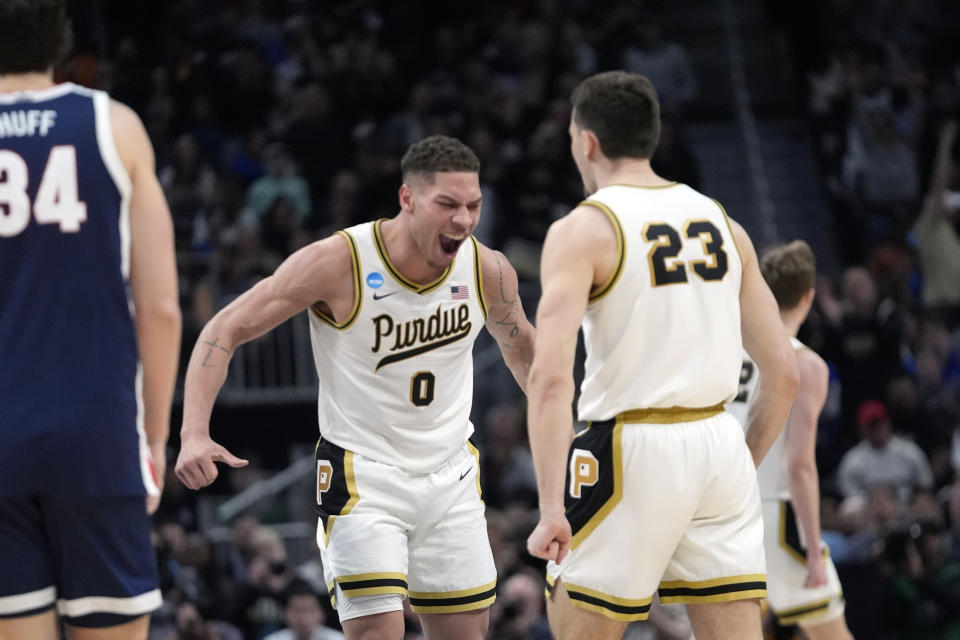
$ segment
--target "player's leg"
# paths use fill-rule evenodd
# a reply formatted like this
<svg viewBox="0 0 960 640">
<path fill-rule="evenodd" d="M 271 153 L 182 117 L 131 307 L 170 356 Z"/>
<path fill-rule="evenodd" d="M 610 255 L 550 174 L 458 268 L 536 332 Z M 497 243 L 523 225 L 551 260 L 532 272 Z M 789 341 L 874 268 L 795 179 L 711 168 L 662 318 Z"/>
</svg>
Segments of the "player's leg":
<svg viewBox="0 0 960 640">
<path fill-rule="evenodd" d="M 547 614 L 551 631 L 557 640 L 617 640 L 621 638 L 627 626 L 627 622 L 613 619 L 605 615 L 574 606 L 562 581 L 558 580 L 554 585 L 547 601 Z"/>
<path fill-rule="evenodd" d="M 0 640 L 20 640 L 27 638 L 38 640 L 60 640 L 60 635 L 55 611 L 51 609 L 41 613 L 20 617 L 4 618 L 0 619 Z"/>
<path fill-rule="evenodd" d="M 444 614 L 420 614 L 420 618 L 427 640 L 442 640 L 448 638 L 481 639 L 485 637 L 489 622 L 489 608 Z"/>
<path fill-rule="evenodd" d="M 687 604 L 687 609 L 695 637 L 699 640 L 758 640 L 762 639 L 760 603 L 757 599 L 695 604 Z"/>
<path fill-rule="evenodd" d="M 844 615 L 839 617 L 828 621 L 812 624 L 802 624 L 801 629 L 808 640 L 854 640 L 846 624 Z"/>
<path fill-rule="evenodd" d="M 150 536 L 150 526 L 143 495 L 120 496 L 60 493 L 45 499 L 44 515 L 49 525 L 47 531 L 52 548 L 58 588 L 57 609 L 66 626 L 73 631 L 73 638 L 147 638 L 148 614 L 163 605 L 159 588 L 155 553 Z"/>
<path fill-rule="evenodd" d="M 405 628 L 402 611 L 390 611 L 382 613 L 367 615 L 347 620 L 341 623 L 346 640 L 402 640 Z"/>
<path fill-rule="evenodd" d="M 560 565 L 548 562 L 548 614 L 552 629 L 558 638 L 619 638 L 630 621 L 646 619 L 659 581 L 696 507 L 699 481 L 688 473 L 685 458 L 686 438 L 675 424 L 624 424 L 620 421 L 595 423 L 573 441 L 568 458 L 565 504 L 573 535 L 570 552 Z"/>
<path fill-rule="evenodd" d="M 70 640 L 147 640 L 149 625 L 149 616 L 143 615 L 130 621 L 107 627 L 84 627 L 67 625 L 67 632 Z"/>
<path fill-rule="evenodd" d="M 47 543 L 41 498 L 37 496 L 0 496 L 0 548 L 3 558 L 3 567 L 0 571 L 0 640 L 20 640 L 24 638 L 35 638 L 39 640 L 59 640 L 59 632 L 54 608 L 56 599 L 50 547 Z"/>
<path fill-rule="evenodd" d="M 697 507 L 676 549 L 659 587 L 662 603 L 686 603 L 696 639 L 761 640 L 761 613 L 759 599 L 767 596 L 763 540 L 763 523 L 755 469 L 738 422 L 727 413 L 682 427 L 698 434 L 697 438 L 690 438 L 687 452 L 689 468 L 703 474 L 700 486 L 704 488 Z"/>
<path fill-rule="evenodd" d="M 376 462 L 322 439 L 317 448 L 317 509 L 319 517 L 317 536 L 325 578 L 333 605 L 348 640 L 400 640 L 404 634 L 403 599 L 407 594 L 408 547 L 406 530 L 416 510 L 409 497 L 419 489 L 401 468 Z"/>
<path fill-rule="evenodd" d="M 437 471 L 429 475 L 420 498 L 420 516 L 410 534 L 410 606 L 419 616 L 428 640 L 460 639 L 465 640 L 483 640 L 489 623 L 489 609 L 496 597 L 496 570 L 489 542 L 479 479 L 478 453 L 470 444 L 453 456 Z"/>
</svg>

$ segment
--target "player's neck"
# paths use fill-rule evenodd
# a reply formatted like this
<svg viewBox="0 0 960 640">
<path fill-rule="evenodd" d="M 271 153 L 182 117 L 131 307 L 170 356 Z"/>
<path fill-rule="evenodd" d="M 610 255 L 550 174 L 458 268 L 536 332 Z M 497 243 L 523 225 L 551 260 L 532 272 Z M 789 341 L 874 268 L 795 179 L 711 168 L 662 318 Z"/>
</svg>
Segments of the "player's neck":
<svg viewBox="0 0 960 640">
<path fill-rule="evenodd" d="M 598 189 L 612 185 L 653 186 L 665 186 L 673 183 L 659 176 L 653 171 L 649 159 L 640 159 L 626 158 L 612 161 L 599 162 L 596 168 L 596 174 Z"/>
<path fill-rule="evenodd" d="M 47 72 L 16 73 L 6 74 L 0 74 L 0 92 L 6 93 L 24 91 L 33 91 L 45 89 L 54 85 L 53 75 L 52 70 Z"/>
<path fill-rule="evenodd" d="M 410 229 L 399 219 L 402 214 L 381 223 L 380 230 L 387 256 L 394 268 L 409 281 L 419 284 L 426 284 L 436 281 L 444 272 L 446 268 L 439 268 L 428 263 L 421 253 L 414 240 Z"/>
<path fill-rule="evenodd" d="M 787 311 L 780 311 L 780 316 L 783 324 L 789 336 L 796 337 L 800 327 L 803 323 L 807 314 L 805 310 L 797 308 Z"/>
</svg>

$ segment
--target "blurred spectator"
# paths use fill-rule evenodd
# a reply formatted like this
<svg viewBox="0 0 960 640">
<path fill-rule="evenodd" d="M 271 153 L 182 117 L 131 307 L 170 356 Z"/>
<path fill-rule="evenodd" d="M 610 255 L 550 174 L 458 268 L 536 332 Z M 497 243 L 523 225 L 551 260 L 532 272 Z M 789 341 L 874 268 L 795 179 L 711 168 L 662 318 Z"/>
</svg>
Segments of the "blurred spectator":
<svg viewBox="0 0 960 640">
<path fill-rule="evenodd" d="M 681 111 L 684 105 L 694 98 L 697 92 L 697 81 L 686 50 L 678 43 L 665 40 L 659 23 L 654 16 L 647 14 L 640 17 L 632 22 L 632 40 L 622 52 L 622 69 L 646 75 L 656 88 L 662 111 L 668 114 L 675 114 Z"/>
<path fill-rule="evenodd" d="M 516 573 L 505 579 L 499 589 L 498 598 L 492 609 L 489 637 L 490 640 L 552 640 L 544 609 L 544 580 L 540 574 L 525 570 Z"/>
<path fill-rule="evenodd" d="M 839 488 L 845 496 L 867 493 L 871 488 L 882 485 L 891 485 L 899 490 L 908 492 L 914 489 L 932 489 L 933 477 L 929 462 L 924 453 L 915 443 L 893 434 L 891 422 L 885 406 L 878 401 L 868 400 L 861 404 L 857 412 L 857 422 L 862 438 L 861 442 L 843 456 L 837 473 Z"/>
<path fill-rule="evenodd" d="M 226 622 L 218 620 L 208 621 L 203 618 L 194 603 L 187 601 L 176 606 L 174 628 L 162 636 L 154 636 L 156 630 L 151 630 L 151 637 L 158 637 L 164 640 L 244 640 L 245 637 L 238 628 Z"/>
<path fill-rule="evenodd" d="M 246 200 L 246 215 L 255 220 L 262 219 L 274 203 L 280 198 L 285 198 L 289 201 L 298 220 L 303 221 L 309 216 L 312 210 L 312 205 L 309 186 L 306 181 L 298 175 L 292 158 L 283 144 L 274 142 L 263 150 L 263 165 L 267 173 L 253 182 L 248 189 Z"/>
<path fill-rule="evenodd" d="M 318 596 L 307 583 L 296 581 L 290 585 L 285 595 L 284 619 L 286 623 L 286 628 L 268 635 L 262 640 L 344 640 L 344 634 L 324 626 L 325 615 Z"/>
<path fill-rule="evenodd" d="M 940 523 L 922 521 L 912 524 L 907 530 L 888 535 L 885 547 L 885 560 L 890 568 L 891 575 L 882 610 L 891 638 L 917 640 L 944 640 L 960 637 L 960 563 L 948 557 L 949 539 Z"/>
<path fill-rule="evenodd" d="M 841 386 L 844 423 L 853 426 L 857 408 L 865 399 L 876 396 L 878 389 L 884 389 L 887 381 L 903 371 L 900 359 L 900 351 L 903 340 L 902 317 L 892 299 L 879 299 L 876 283 L 869 271 L 862 267 L 850 267 L 843 274 L 843 301 L 838 301 L 825 281 L 818 281 L 816 303 L 825 320 L 825 340 L 822 355 L 837 367 Z"/>
<path fill-rule="evenodd" d="M 922 299 L 924 304 L 933 309 L 939 310 L 956 326 L 960 321 L 960 172 L 951 157 L 957 137 L 957 120 L 951 120 L 941 129 L 930 187 L 914 229 L 916 238 L 918 258 L 923 277 Z"/>
<path fill-rule="evenodd" d="M 486 501 L 493 506 L 502 507 L 512 502 L 520 502 L 530 507 L 536 506 L 536 480 L 531 453 L 527 445 L 523 413 L 517 406 L 510 404 L 501 404 L 488 410 L 484 417 L 484 444 L 481 456 L 483 473 L 482 480 Z"/>
</svg>

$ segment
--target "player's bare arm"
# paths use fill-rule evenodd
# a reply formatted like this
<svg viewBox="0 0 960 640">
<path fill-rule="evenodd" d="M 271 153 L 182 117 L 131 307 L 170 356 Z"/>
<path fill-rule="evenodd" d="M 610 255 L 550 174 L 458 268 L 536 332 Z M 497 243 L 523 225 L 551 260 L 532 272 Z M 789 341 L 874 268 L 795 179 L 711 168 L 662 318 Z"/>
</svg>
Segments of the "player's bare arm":
<svg viewBox="0 0 960 640">
<path fill-rule="evenodd" d="M 203 329 L 190 358 L 185 381 L 183 425 L 181 431 L 182 446 L 176 469 L 178 477 L 190 488 L 197 489 L 212 483 L 218 475 L 215 462 L 224 462 L 234 467 L 247 464 L 209 438 L 209 420 L 215 399 L 227 375 L 228 364 L 236 347 L 262 335 L 311 305 L 318 305 L 335 318 L 346 317 L 354 302 L 352 263 L 348 242 L 343 236 L 336 234 L 301 249 L 286 259 L 272 275 L 262 280 L 214 316 Z"/>
<path fill-rule="evenodd" d="M 504 255 L 479 244 L 481 255 L 481 266 L 483 277 L 484 299 L 487 305 L 487 317 L 485 325 L 498 344 L 506 364 L 522 389 L 526 391 L 528 378 L 533 359 L 535 330 L 527 318 L 520 299 L 517 274 Z"/>
<path fill-rule="evenodd" d="M 807 348 L 797 353 L 797 358 L 800 380 L 796 397 L 787 425 L 787 469 L 791 500 L 806 542 L 808 575 L 804 587 L 811 588 L 825 584 L 827 579 L 824 562 L 820 550 L 819 485 L 815 456 L 817 423 L 827 397 L 829 372 L 826 364 L 820 356 Z"/>
<path fill-rule="evenodd" d="M 537 312 L 537 331 L 534 361 L 528 384 L 528 426 L 538 485 L 540 521 L 528 540 L 528 551 L 534 556 L 560 562 L 569 551 L 571 530 L 564 513 L 564 490 L 566 459 L 573 435 L 572 405 L 575 385 L 573 371 L 578 334 L 592 288 L 605 281 L 613 269 L 612 261 L 616 254 L 616 237 L 614 229 L 601 211 L 589 206 L 582 206 L 551 226 L 544 243 L 541 259 L 542 293 Z"/>
<path fill-rule="evenodd" d="M 741 326 L 744 347 L 759 368 L 760 374 L 755 403 L 751 406 L 745 436 L 755 464 L 759 464 L 778 436 L 789 415 L 798 383 L 798 375 L 795 355 L 779 316 L 778 306 L 759 269 L 757 255 L 748 235 L 742 226 L 731 220 L 734 237 L 743 262 L 743 273 L 740 292 Z"/>
<path fill-rule="evenodd" d="M 165 449 L 169 433 L 170 411 L 178 364 L 182 322 L 180 314 L 172 218 L 156 175 L 153 147 L 139 118 L 129 107 L 111 101 L 110 116 L 115 145 L 133 186 L 130 203 L 131 262 L 130 276 L 135 312 L 135 323 L 143 372 L 144 429 L 152 458 L 157 489 L 162 490 L 166 466 Z M 153 513 L 159 504 L 160 495 L 148 495 L 148 512 Z"/>
</svg>

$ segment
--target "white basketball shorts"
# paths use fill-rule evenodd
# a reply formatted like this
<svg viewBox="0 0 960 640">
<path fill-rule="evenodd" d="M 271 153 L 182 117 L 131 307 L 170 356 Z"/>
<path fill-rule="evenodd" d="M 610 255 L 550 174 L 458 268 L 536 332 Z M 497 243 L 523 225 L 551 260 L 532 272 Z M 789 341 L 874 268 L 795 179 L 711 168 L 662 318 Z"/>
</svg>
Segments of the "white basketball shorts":
<svg viewBox="0 0 960 640">
<path fill-rule="evenodd" d="M 434 473 L 418 474 L 347 451 L 321 438 L 317 448 L 317 483 L 318 539 L 325 576 L 334 605 L 341 621 L 401 609 L 404 596 L 409 596 L 412 609 L 419 613 L 450 613 L 485 608 L 495 601 L 496 571 L 488 538 L 480 487 L 477 451 L 469 442 Z"/>
<path fill-rule="evenodd" d="M 624 621 L 647 619 L 653 593 L 658 590 L 663 603 L 705 603 L 762 597 L 766 595 L 762 516 L 755 469 L 738 420 L 718 406 L 700 409 L 673 408 L 629 411 L 610 421 L 592 424 L 573 441 L 568 458 L 566 512 L 574 533 L 570 552 L 561 564 L 547 564 L 548 591 L 561 579 L 573 605 Z"/>
<path fill-rule="evenodd" d="M 838 576 L 826 545 L 821 543 L 827 578 L 826 584 L 809 590 L 803 586 L 806 578 L 806 545 L 792 506 L 789 501 L 763 500 L 762 507 L 765 532 L 764 541 L 767 562 L 768 602 L 781 625 L 812 626 L 830 621 L 842 615 L 844 611 L 844 600 Z"/>
</svg>

